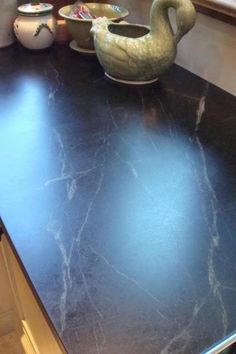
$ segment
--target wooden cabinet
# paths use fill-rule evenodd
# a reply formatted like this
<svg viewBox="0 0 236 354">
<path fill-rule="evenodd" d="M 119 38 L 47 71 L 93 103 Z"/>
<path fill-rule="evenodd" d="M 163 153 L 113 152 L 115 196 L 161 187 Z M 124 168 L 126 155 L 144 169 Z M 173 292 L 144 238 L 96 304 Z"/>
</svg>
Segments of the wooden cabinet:
<svg viewBox="0 0 236 354">
<path fill-rule="evenodd" d="M 66 352 L 49 319 L 35 291 L 12 246 L 9 238 L 3 232 L 0 236 L 0 354 L 61 354 Z"/>
</svg>

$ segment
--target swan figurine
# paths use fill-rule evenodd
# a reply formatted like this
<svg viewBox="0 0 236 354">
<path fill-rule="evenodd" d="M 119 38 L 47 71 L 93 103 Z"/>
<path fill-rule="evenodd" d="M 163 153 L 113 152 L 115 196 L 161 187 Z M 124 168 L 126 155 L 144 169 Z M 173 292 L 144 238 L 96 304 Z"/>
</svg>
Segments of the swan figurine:
<svg viewBox="0 0 236 354">
<path fill-rule="evenodd" d="M 193 27 L 196 17 L 196 12 L 191 0 L 154 0 L 150 12 L 150 27 L 146 26 L 122 23 L 114 23 L 104 17 L 93 20 L 93 24 L 91 30 L 93 36 L 96 53 L 99 61 L 103 67 L 107 76 L 113 80 L 127 83 L 140 84 L 148 83 L 156 81 L 160 75 L 168 69 L 174 61 L 177 51 L 177 45 L 181 38 Z M 170 7 L 175 8 L 177 29 L 174 34 L 168 15 L 168 11 Z"/>
</svg>

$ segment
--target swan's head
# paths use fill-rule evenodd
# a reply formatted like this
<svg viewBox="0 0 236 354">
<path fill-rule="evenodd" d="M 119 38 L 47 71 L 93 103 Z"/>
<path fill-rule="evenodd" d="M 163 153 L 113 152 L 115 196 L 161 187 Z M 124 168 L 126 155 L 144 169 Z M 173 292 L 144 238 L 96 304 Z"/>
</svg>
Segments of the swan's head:
<svg viewBox="0 0 236 354">
<path fill-rule="evenodd" d="M 106 17 L 101 17 L 94 19 L 92 22 L 92 27 L 90 31 L 93 35 L 96 34 L 96 33 L 107 29 L 109 21 Z"/>
<path fill-rule="evenodd" d="M 194 25 L 196 20 L 196 12 L 194 7 L 190 0 L 183 3 L 181 0 L 182 6 L 176 8 L 176 15 L 177 31 L 175 37 L 176 42 L 179 42 L 183 35 L 187 33 Z"/>
</svg>

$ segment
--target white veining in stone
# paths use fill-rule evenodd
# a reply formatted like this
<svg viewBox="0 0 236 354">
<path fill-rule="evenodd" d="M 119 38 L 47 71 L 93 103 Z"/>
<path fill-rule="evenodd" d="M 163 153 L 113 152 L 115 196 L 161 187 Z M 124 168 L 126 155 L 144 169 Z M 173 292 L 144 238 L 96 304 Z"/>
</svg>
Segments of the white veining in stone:
<svg viewBox="0 0 236 354">
<path fill-rule="evenodd" d="M 64 143 L 61 135 L 55 129 L 54 133 L 59 147 L 60 175 L 52 179 L 45 182 L 45 186 L 48 186 L 53 183 L 59 181 L 65 181 L 66 183 L 67 197 L 69 201 L 73 198 L 76 192 L 79 178 L 86 176 L 99 167 L 101 167 L 100 177 L 98 178 L 97 185 L 85 212 L 83 219 L 81 221 L 78 231 L 72 241 L 68 253 L 62 240 L 62 227 L 56 221 L 51 218 L 47 226 L 47 231 L 52 234 L 62 256 L 62 282 L 63 286 L 60 301 L 60 319 L 61 327 L 59 332 L 60 336 L 64 332 L 66 324 L 66 314 L 67 310 L 66 307 L 68 294 L 72 286 L 71 267 L 72 256 L 76 246 L 79 258 L 80 256 L 80 244 L 82 235 L 86 227 L 93 207 L 96 199 L 102 187 L 104 176 L 102 165 L 97 163 L 98 156 L 104 147 L 105 142 L 97 148 L 91 160 L 91 167 L 85 170 L 79 171 L 72 174 L 68 171 L 67 164 L 67 160 Z M 78 269 L 82 278 L 84 288 L 91 306 L 97 314 L 100 319 L 102 319 L 103 315 L 94 302 L 89 290 L 86 278 L 80 264 Z M 101 323 L 99 321 L 98 324 L 104 344 L 106 339 L 104 333 Z M 103 165 L 105 162 L 105 158 L 103 155 Z"/>
<path fill-rule="evenodd" d="M 127 159 L 122 158 L 118 151 L 116 151 L 113 147 L 111 148 L 114 153 L 117 157 L 123 164 L 127 165 L 130 171 L 135 178 L 138 178 L 138 173 L 136 169 L 133 164 L 129 161 L 125 160 Z"/>
<path fill-rule="evenodd" d="M 199 314 L 206 302 L 206 298 L 200 303 L 196 303 L 193 309 L 191 318 L 190 319 L 189 323 L 185 327 L 181 329 L 179 333 L 175 335 L 172 339 L 169 340 L 167 345 L 161 350 L 160 354 L 169 354 L 171 353 L 180 354 L 184 353 L 187 346 L 192 337 L 191 330 L 192 332 L 192 326 L 195 320 Z M 183 341 L 184 343 L 181 347 L 177 349 L 175 348 L 173 351 L 172 346 L 173 345 L 179 341 Z"/>
<path fill-rule="evenodd" d="M 140 184 L 145 191 L 146 193 L 149 197 L 152 196 L 152 192 L 148 186 L 142 180 L 139 176 L 138 172 L 134 165 L 129 161 L 123 158 L 118 151 L 116 151 L 112 146 L 111 149 L 120 162 L 126 166 L 132 175 Z"/>
<path fill-rule="evenodd" d="M 132 284 L 139 289 L 139 290 L 143 292 L 150 298 L 159 306 L 160 306 L 160 300 L 155 296 L 148 290 L 145 288 L 139 283 L 137 281 L 126 274 L 122 272 L 118 269 L 112 264 L 110 263 L 106 257 L 98 253 L 93 247 L 89 246 L 90 249 L 92 253 L 96 255 L 99 258 L 110 268 L 117 274 L 122 277 L 125 278 L 128 282 Z M 164 319 L 168 321 L 170 320 L 157 308 L 156 307 L 156 312 Z"/>
<path fill-rule="evenodd" d="M 83 271 L 82 270 L 80 266 L 79 269 L 79 270 L 82 277 L 83 282 L 87 296 L 92 307 L 100 318 L 102 319 L 103 318 L 103 314 L 101 312 L 95 304 L 90 293 L 86 278 Z"/>
<path fill-rule="evenodd" d="M 89 217 L 93 207 L 96 199 L 101 189 L 104 177 L 104 172 L 102 172 L 99 180 L 94 194 L 88 205 L 84 218 L 80 226 L 76 235 L 73 239 L 71 245 L 68 257 L 68 270 L 69 286 L 71 289 L 72 285 L 72 280 L 70 272 L 70 267 L 72 256 L 74 249 L 76 243 L 78 247 L 78 251 L 80 252 L 80 248 L 81 238 L 86 226 L 88 222 Z M 82 274 L 81 274 L 83 277 L 83 273 L 81 269 L 80 270 Z"/>
<path fill-rule="evenodd" d="M 102 338 L 102 342 L 100 343 L 100 347 L 103 348 L 105 346 L 106 342 L 106 338 L 104 330 L 101 324 L 101 321 L 98 321 L 98 324 Z"/>
<path fill-rule="evenodd" d="M 48 105 L 52 107 L 54 107 L 55 103 L 55 97 L 60 87 L 59 72 L 54 68 L 56 67 L 52 67 L 52 71 L 54 72 L 55 79 L 55 83 L 56 83 L 54 88 L 49 92 L 48 97 Z"/>
<path fill-rule="evenodd" d="M 60 175 L 63 177 L 67 174 L 65 173 L 66 169 L 66 157 L 64 145 L 61 135 L 58 131 L 54 129 L 55 130 L 53 130 L 58 144 L 60 149 L 59 150 L 59 157 L 61 164 L 61 170 Z"/>
<path fill-rule="evenodd" d="M 198 135 L 195 136 L 195 141 L 198 147 L 200 154 L 202 165 L 203 182 L 208 190 L 210 201 L 209 207 L 211 211 L 212 220 L 210 222 L 208 217 L 206 220 L 211 237 L 211 239 L 208 256 L 208 278 L 210 287 L 213 293 L 219 301 L 220 306 L 222 323 L 223 331 L 223 336 L 227 333 L 228 325 L 228 318 L 224 303 L 221 292 L 221 286 L 216 273 L 214 264 L 215 250 L 219 247 L 220 243 L 220 236 L 218 228 L 218 212 L 219 204 L 217 196 L 215 191 L 210 180 L 208 170 L 206 158 L 204 149 Z M 204 95 L 200 100 L 198 108 L 196 114 L 196 118 L 195 131 L 197 134 L 199 127 L 200 123 L 205 110 L 205 104 L 206 98 Z"/>
<path fill-rule="evenodd" d="M 97 354 L 101 354 L 100 347 L 99 348 L 98 338 L 95 326 L 93 323 L 93 335 L 95 340 L 96 350 Z"/>
<path fill-rule="evenodd" d="M 107 99 L 106 101 L 107 105 L 107 109 L 112 122 L 114 127 L 116 130 L 116 134 L 123 143 L 127 146 L 138 156 L 139 156 L 139 154 L 138 152 L 131 143 L 124 138 L 120 133 L 119 135 L 119 126 L 114 116 L 114 109 L 111 105 L 108 98 Z M 116 110 L 120 109 L 120 107 L 117 109 Z"/>
<path fill-rule="evenodd" d="M 84 230 L 86 226 L 92 209 L 96 199 L 102 187 L 103 182 L 104 178 L 104 172 L 102 171 L 99 179 L 97 185 L 97 187 L 93 196 L 88 206 L 87 211 L 85 215 L 83 223 L 82 223 L 80 228 L 75 239 L 78 245 L 78 247 L 80 247 L 81 237 Z"/>
<path fill-rule="evenodd" d="M 66 186 L 67 196 L 68 200 L 71 200 L 75 194 L 77 187 L 77 183 L 76 178 L 82 176 L 88 172 L 86 171 L 80 171 L 76 177 L 72 176 L 67 170 L 66 158 L 66 154 L 64 145 L 62 137 L 60 133 L 54 129 L 54 133 L 59 147 L 59 159 L 61 164 L 60 175 L 52 179 L 46 181 L 44 185 L 46 186 L 46 187 L 55 182 L 61 181 L 65 181 L 66 182 Z"/>
<path fill-rule="evenodd" d="M 106 102 L 109 114 L 110 117 L 115 128 L 118 129 L 119 127 L 117 123 L 113 113 L 114 109 L 112 108 L 108 98 L 107 98 Z"/>
<path fill-rule="evenodd" d="M 61 234 L 62 230 L 61 226 L 55 221 L 51 219 L 47 226 L 47 231 L 52 234 L 56 242 L 61 254 L 62 258 L 62 272 L 63 290 L 60 297 L 60 302 L 59 306 L 60 310 L 60 319 L 61 327 L 59 332 L 60 336 L 64 331 L 66 323 L 66 303 L 68 292 L 68 258 L 66 250 L 61 238 Z"/>
<path fill-rule="evenodd" d="M 159 153 L 160 152 L 155 143 L 151 136 L 149 136 L 149 139 L 151 144 L 155 151 L 155 152 Z"/>
<path fill-rule="evenodd" d="M 102 145 L 98 147 L 94 154 L 94 155 L 91 167 L 87 169 L 71 173 L 72 172 L 68 171 L 66 160 L 66 155 L 63 141 L 61 135 L 55 130 L 54 129 L 54 133 L 59 146 L 59 159 L 61 164 L 60 175 L 51 179 L 47 180 L 44 184 L 45 188 L 52 184 L 56 182 L 61 182 L 65 181 L 66 183 L 66 187 L 67 199 L 71 201 L 74 197 L 76 193 L 77 189 L 77 185 L 80 179 L 86 176 L 95 170 L 96 170 L 99 165 L 98 163 L 97 165 L 97 157 L 100 151 L 103 147 Z"/>
<path fill-rule="evenodd" d="M 78 252 L 80 256 L 80 246 L 81 238 L 89 218 L 92 208 L 99 193 L 101 189 L 104 177 L 104 173 L 102 172 L 96 189 L 94 194 L 89 204 L 83 221 L 75 238 L 73 238 L 70 249 L 68 255 L 65 248 L 65 247 L 61 238 L 61 228 L 56 221 L 50 221 L 47 227 L 47 231 L 52 234 L 56 242 L 61 253 L 62 259 L 62 270 L 63 290 L 60 299 L 60 320 L 61 324 L 60 335 L 62 334 L 65 328 L 66 314 L 66 305 L 68 293 L 69 289 L 72 287 L 71 268 L 71 261 L 74 248 L 77 243 L 78 247 Z M 79 268 L 80 274 L 81 274 L 85 290 L 87 294 L 90 303 L 93 308 L 100 318 L 104 318 L 102 314 L 95 304 L 90 293 L 86 278 L 80 266 Z M 103 334 L 104 337 L 104 331 Z"/>
<path fill-rule="evenodd" d="M 196 113 L 195 130 L 195 132 L 198 132 L 199 128 L 203 115 L 205 111 L 205 107 L 207 94 L 208 93 L 209 83 L 207 83 L 206 85 L 205 92 L 206 90 L 205 95 L 203 95 L 200 99 Z"/>
<path fill-rule="evenodd" d="M 168 125 L 169 133 L 171 138 L 174 139 L 175 135 L 175 134 L 172 128 L 171 123 L 172 120 L 170 115 L 169 114 L 166 110 L 161 100 L 157 97 L 156 98 L 156 99 L 160 106 L 163 113 L 164 113 L 165 117 L 167 117 L 168 121 Z"/>
<path fill-rule="evenodd" d="M 231 291 L 236 292 L 236 288 L 233 287 L 220 284 L 221 288 L 227 290 Z"/>
<path fill-rule="evenodd" d="M 205 111 L 205 105 L 206 97 L 204 96 L 202 96 L 200 100 L 198 108 L 196 113 L 197 119 L 196 117 L 195 131 L 197 132 L 199 128 L 199 124 L 201 123 L 202 116 Z"/>
</svg>

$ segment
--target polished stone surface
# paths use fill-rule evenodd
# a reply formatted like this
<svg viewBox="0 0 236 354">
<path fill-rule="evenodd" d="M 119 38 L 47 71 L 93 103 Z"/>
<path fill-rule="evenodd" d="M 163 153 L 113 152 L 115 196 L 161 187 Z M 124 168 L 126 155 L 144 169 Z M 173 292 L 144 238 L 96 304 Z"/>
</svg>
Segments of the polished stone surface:
<svg viewBox="0 0 236 354">
<path fill-rule="evenodd" d="M 120 87 L 106 80 L 95 58 L 82 56 L 66 47 L 57 46 L 43 53 L 31 53 L 16 45 L 0 51 L 0 164 L 0 213 L 4 223 L 39 295 L 70 354 L 186 354 L 196 354 L 236 328 L 236 159 L 236 98 L 175 65 L 153 87 Z"/>
</svg>

